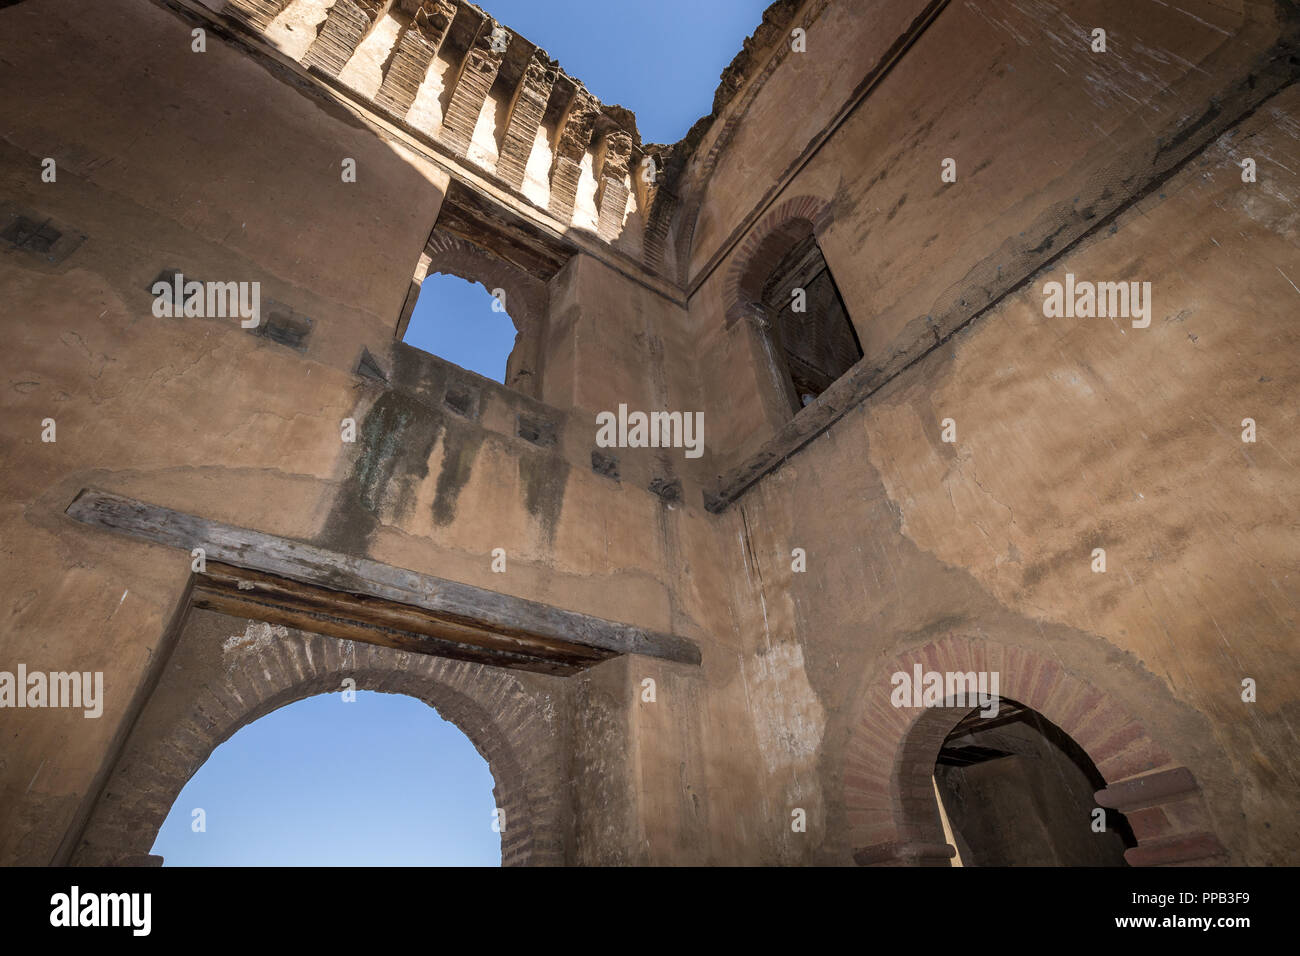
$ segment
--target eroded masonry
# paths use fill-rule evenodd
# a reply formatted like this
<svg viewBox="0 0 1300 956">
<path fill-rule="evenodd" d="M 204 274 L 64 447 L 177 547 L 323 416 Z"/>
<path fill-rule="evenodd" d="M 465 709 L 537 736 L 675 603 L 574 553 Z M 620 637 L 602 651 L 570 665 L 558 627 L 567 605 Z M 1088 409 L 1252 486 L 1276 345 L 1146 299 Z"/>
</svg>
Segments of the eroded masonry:
<svg viewBox="0 0 1300 956">
<path fill-rule="evenodd" d="M 1298 862 L 1300 402 L 1300 16 L 1287 0 L 1073 0 L 779 0 L 723 75 L 711 112 L 678 144 L 643 143 L 631 112 L 602 102 L 534 43 L 461 0 L 5 0 L 0 9 L 0 282 L 4 306 L 0 635 L 0 687 L 0 863 L 144 864 L 176 794 L 222 740 L 278 706 L 343 685 L 413 695 L 461 727 L 491 764 L 509 864 L 1274 864 Z M 518 334 L 503 387 L 401 342 L 423 280 L 444 272 L 503 291 Z M 703 416 L 701 455 L 666 440 L 597 443 L 598 417 L 621 410 Z M 100 716 L 33 695 L 26 674 L 103 673 Z M 1046 287 L 1101 289 L 1069 311 L 1044 309 Z M 256 323 L 231 305 L 257 284 Z"/>
</svg>

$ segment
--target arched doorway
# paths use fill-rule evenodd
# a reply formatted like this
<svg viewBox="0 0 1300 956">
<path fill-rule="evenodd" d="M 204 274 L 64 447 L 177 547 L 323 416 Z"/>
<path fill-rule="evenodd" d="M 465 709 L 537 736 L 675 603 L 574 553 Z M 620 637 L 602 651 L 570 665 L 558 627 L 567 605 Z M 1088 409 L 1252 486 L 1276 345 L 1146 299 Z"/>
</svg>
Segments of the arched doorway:
<svg viewBox="0 0 1300 956">
<path fill-rule="evenodd" d="M 295 701 L 244 726 L 218 747 L 182 788 L 150 851 L 170 866 L 498 866 L 501 860 L 501 840 L 495 824 L 494 780 L 487 763 L 465 734 L 423 702 L 405 695 L 345 690 Z"/>
<path fill-rule="evenodd" d="M 970 680 L 982 674 L 999 677 L 996 697 L 1031 708 L 1078 746 L 1105 785 L 1094 792 L 1092 810 L 1119 810 L 1130 824 L 1136 844 L 1124 850 L 1124 861 L 1133 866 L 1181 864 L 1222 865 L 1231 857 L 1216 832 L 1196 776 L 1153 740 L 1142 721 L 1112 696 L 1070 672 L 1060 660 L 1022 646 L 989 641 L 981 635 L 958 634 L 907 650 L 872 672 L 879 692 L 870 694 L 847 738 L 842 759 L 843 829 L 858 865 L 949 866 L 955 850 L 946 833 L 936 789 L 936 769 L 941 752 L 972 709 L 952 706 L 946 696 L 930 704 L 903 707 L 890 697 L 891 675 L 920 674 L 965 675 Z"/>
<path fill-rule="evenodd" d="M 1090 758 L 1067 734 L 1036 711 L 1011 699 L 999 698 L 995 715 L 976 707 L 963 715 L 941 745 L 933 775 L 947 842 L 955 847 L 954 864 L 964 866 L 1125 866 L 1124 851 L 1137 844 L 1127 821 L 1119 811 L 1095 806 L 1094 793 L 1106 785 Z"/>
<path fill-rule="evenodd" d="M 183 788 L 214 751 L 241 728 L 295 701 L 350 689 L 402 694 L 424 702 L 464 733 L 487 762 L 493 781 L 493 798 L 504 822 L 500 835 L 502 865 L 560 865 L 566 860 L 565 824 L 568 793 L 563 744 L 565 711 L 557 704 L 563 693 L 559 678 L 512 671 L 327 636 L 194 608 L 190 611 L 174 648 L 91 810 L 72 855 L 72 865 L 157 865 L 162 862 L 150 852 L 160 828 Z"/>
</svg>

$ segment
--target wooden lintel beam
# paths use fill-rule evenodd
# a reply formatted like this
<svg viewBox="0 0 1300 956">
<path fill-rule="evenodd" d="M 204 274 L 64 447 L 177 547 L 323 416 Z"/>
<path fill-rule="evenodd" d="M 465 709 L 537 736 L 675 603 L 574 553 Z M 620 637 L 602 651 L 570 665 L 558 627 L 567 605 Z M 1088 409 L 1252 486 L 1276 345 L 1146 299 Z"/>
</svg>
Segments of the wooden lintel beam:
<svg viewBox="0 0 1300 956">
<path fill-rule="evenodd" d="M 364 621 L 394 633 L 387 640 L 401 640 L 404 648 L 442 654 L 451 643 L 468 653 L 493 655 L 500 666 L 523 666 L 512 655 L 577 669 L 618 654 L 634 653 L 687 664 L 700 664 L 700 648 L 682 636 L 651 631 L 322 548 L 304 542 L 233 526 L 102 491 L 86 489 L 68 507 L 67 514 L 78 521 L 185 551 L 203 547 L 210 571 L 195 583 L 210 605 L 258 607 L 281 616 L 336 618 L 335 628 L 354 628 Z M 287 581 L 306 586 L 295 590 Z"/>
<path fill-rule="evenodd" d="M 526 634 L 507 635 L 478 628 L 468 623 L 449 620 L 422 609 L 381 599 L 327 589 L 252 570 L 242 569 L 216 562 L 207 562 L 205 571 L 198 575 L 195 585 L 194 605 L 237 616 L 251 617 L 345 638 L 417 652 L 552 673 L 570 673 L 614 656 L 612 652 Z"/>
<path fill-rule="evenodd" d="M 595 662 L 567 663 L 562 661 L 484 649 L 424 634 L 398 631 L 369 623 L 267 603 L 234 595 L 220 594 L 196 586 L 192 601 L 194 607 L 219 612 L 235 618 L 256 620 L 338 638 L 453 659 L 542 673 L 565 675 L 581 670 Z"/>
</svg>

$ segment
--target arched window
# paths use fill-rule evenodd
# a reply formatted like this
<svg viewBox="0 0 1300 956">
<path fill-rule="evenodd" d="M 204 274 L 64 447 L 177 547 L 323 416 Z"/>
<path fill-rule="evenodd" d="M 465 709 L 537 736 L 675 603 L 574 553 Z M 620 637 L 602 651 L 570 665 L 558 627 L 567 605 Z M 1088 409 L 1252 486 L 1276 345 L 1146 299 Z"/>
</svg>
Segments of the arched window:
<svg viewBox="0 0 1300 956">
<path fill-rule="evenodd" d="M 546 283 L 470 240 L 435 228 L 420 257 L 394 332 L 400 341 L 502 383 L 514 390 L 532 397 L 540 396 L 539 354 L 549 295 Z"/>
<path fill-rule="evenodd" d="M 822 252 L 808 223 L 807 234 L 797 239 L 771 272 L 762 287 L 761 302 L 766 308 L 776 351 L 784 366 L 782 372 L 789 385 L 788 397 L 795 412 L 813 401 L 862 357 L 863 352 L 856 333 Z"/>
<path fill-rule="evenodd" d="M 505 384 L 507 365 L 517 337 L 515 326 L 506 309 L 508 299 L 503 291 L 496 296 L 481 284 L 467 281 L 456 276 L 438 273 L 426 276 L 420 286 L 419 295 L 402 338 L 403 342 L 498 382 Z"/>
<path fill-rule="evenodd" d="M 245 726 L 218 747 L 182 789 L 158 833 L 152 852 L 163 857 L 166 865 L 500 865 L 501 837 L 494 829 L 493 778 L 487 764 L 464 733 L 423 702 L 404 695 L 361 691 L 320 695 L 293 702 Z"/>
<path fill-rule="evenodd" d="M 777 206 L 758 224 L 738 250 L 728 271 L 724 293 L 727 324 L 745 321 L 756 335 L 765 366 L 766 392 L 762 397 L 770 420 L 777 424 L 810 404 L 864 356 L 856 330 L 817 238 L 828 228 L 832 205 L 816 196 L 794 196 Z"/>
</svg>

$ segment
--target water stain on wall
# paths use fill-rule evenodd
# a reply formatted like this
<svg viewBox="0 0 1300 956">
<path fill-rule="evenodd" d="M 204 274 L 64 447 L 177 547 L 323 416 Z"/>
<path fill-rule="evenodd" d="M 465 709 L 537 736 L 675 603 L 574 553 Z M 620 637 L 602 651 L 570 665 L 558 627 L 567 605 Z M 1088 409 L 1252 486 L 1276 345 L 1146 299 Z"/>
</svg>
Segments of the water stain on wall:
<svg viewBox="0 0 1300 956">
<path fill-rule="evenodd" d="M 362 554 L 380 521 L 395 521 L 413 508 L 416 491 L 428 472 L 428 462 L 434 445 L 442 429 L 441 417 L 406 395 L 391 390 L 383 392 L 371 407 L 358 430 L 355 455 L 349 476 L 344 481 L 318 540 L 322 546 L 350 553 Z"/>
<path fill-rule="evenodd" d="M 481 428 L 447 418 L 444 422 L 443 456 L 435 490 L 435 499 L 432 507 L 435 524 L 446 527 L 455 518 L 458 496 L 469 480 L 484 434 Z"/>
<path fill-rule="evenodd" d="M 560 456 L 540 451 L 526 450 L 521 453 L 518 462 L 519 475 L 524 494 L 524 504 L 530 515 L 538 522 L 547 541 L 553 542 L 556 528 L 563 504 L 569 470 L 567 462 Z"/>
</svg>

